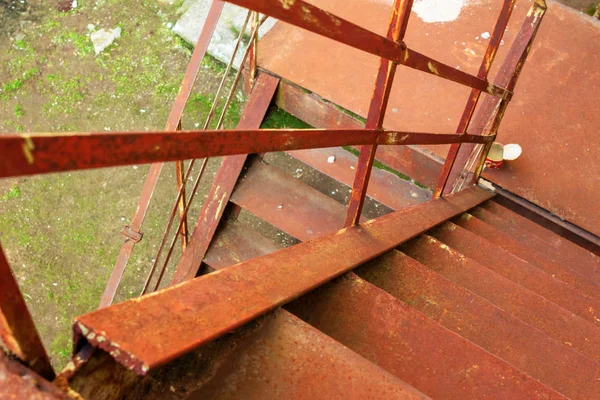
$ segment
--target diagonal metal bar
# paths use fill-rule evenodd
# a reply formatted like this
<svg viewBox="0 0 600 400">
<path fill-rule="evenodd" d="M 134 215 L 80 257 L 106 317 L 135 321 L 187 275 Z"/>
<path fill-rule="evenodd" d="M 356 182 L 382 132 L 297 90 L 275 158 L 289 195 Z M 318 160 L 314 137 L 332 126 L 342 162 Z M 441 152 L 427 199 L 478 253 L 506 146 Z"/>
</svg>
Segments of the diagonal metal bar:
<svg viewBox="0 0 600 400">
<path fill-rule="evenodd" d="M 344 224 L 345 227 L 357 224 L 359 222 L 375 157 L 377 146 L 361 146 L 350 199 Z M 382 127 L 396 69 L 396 64 L 381 57 L 374 89 L 369 108 L 366 124 L 366 129 L 378 129 Z M 395 42 L 402 42 L 407 28 L 413 1 L 409 0 L 394 0 L 388 30 L 387 37 Z"/>
<path fill-rule="evenodd" d="M 186 71 L 177 96 L 169 115 L 165 131 L 175 131 L 180 124 L 184 109 L 197 76 L 198 72 L 224 5 L 221 0 L 213 0 L 210 10 Z M 101 299 L 99 308 L 109 306 L 112 302 L 130 256 L 135 245 L 136 241 L 126 237 L 118 255 L 116 262 Z M 134 232 L 139 233 L 147 211 L 163 165 L 162 162 L 151 166 L 147 176 L 129 229 Z"/>
<path fill-rule="evenodd" d="M 425 144 L 447 144 L 463 142 L 480 143 L 490 142 L 494 138 L 468 134 L 459 135 L 393 131 L 374 129 L 337 129 L 333 130 L 313 129 L 250 129 L 246 130 L 226 130 L 166 132 L 162 131 L 75 133 L 45 133 L 10 135 L 0 135 L 0 153 L 4 155 L 0 162 L 0 177 L 16 176 L 118 166 L 230 155 L 354 145 L 402 145 Z"/>
<path fill-rule="evenodd" d="M 101 348 L 125 366 L 141 375 L 178 357 L 195 348 L 239 327 L 255 318 L 312 290 L 364 263 L 392 249 L 438 224 L 471 208 L 492 197 L 493 193 L 474 187 L 443 199 L 437 199 L 372 220 L 358 226 L 353 226 L 308 242 L 301 243 L 262 257 L 255 258 L 227 268 L 162 290 L 158 292 L 77 317 L 74 327 L 75 339 L 84 338 L 92 345 Z"/>
<path fill-rule="evenodd" d="M 48 380 L 52 380 L 55 374 L 29 311 L 10 268 L 8 261 L 0 246 L 0 354 L 3 347 L 18 357 L 36 372 Z"/>
<path fill-rule="evenodd" d="M 546 10 L 546 4 L 544 0 L 535 0 L 529 11 L 506 56 L 495 79 L 497 83 L 505 86 L 512 91 L 515 87 L 540 25 Z M 469 126 L 468 130 L 474 134 L 481 135 L 486 131 L 495 136 L 507 106 L 509 102 L 489 97 L 485 97 L 479 110 L 474 117 Z M 475 147 L 467 145 L 462 147 L 451 170 L 448 180 L 454 184 L 461 178 L 462 172 L 467 164 Z M 483 161 L 489 149 L 485 147 L 481 153 L 479 165 L 476 166 L 476 173 L 471 176 L 477 178 L 483 166 Z"/>
<path fill-rule="evenodd" d="M 355 48 L 415 69 L 474 88 L 498 97 L 509 99 L 511 92 L 470 74 L 463 72 L 406 47 L 405 43 L 399 43 L 379 35 L 308 3 L 302 0 L 226 0 L 231 3 L 254 10 L 328 38 Z"/>
<path fill-rule="evenodd" d="M 500 44 L 511 15 L 516 0 L 505 0 L 502 7 L 485 54 L 482 60 L 477 76 L 483 79 L 487 79 L 488 74 Z M 453 144 L 450 148 L 440 175 L 439 180 L 434 192 L 434 198 L 441 197 L 460 148 L 460 144 Z M 468 100 L 458 125 L 457 129 L 457 133 L 465 132 L 470 122 L 482 92 L 473 88 Z"/>
<path fill-rule="evenodd" d="M 176 284 L 195 277 L 215 233 L 234 187 L 237 182 L 246 160 L 246 155 L 238 155 L 224 158 L 200 213 L 191 239 L 191 243 L 187 251 L 183 255 L 172 280 L 171 284 Z M 279 84 L 279 79 L 267 74 L 261 73 L 258 77 L 255 85 L 251 93 L 237 128 L 259 128 Z"/>
</svg>

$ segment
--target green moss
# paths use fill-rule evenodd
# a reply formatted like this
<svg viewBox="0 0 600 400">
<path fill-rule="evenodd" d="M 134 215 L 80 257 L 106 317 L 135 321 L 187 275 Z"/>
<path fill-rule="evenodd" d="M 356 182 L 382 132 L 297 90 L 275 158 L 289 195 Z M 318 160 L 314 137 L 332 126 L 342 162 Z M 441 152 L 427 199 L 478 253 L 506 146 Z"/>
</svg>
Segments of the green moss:
<svg viewBox="0 0 600 400">
<path fill-rule="evenodd" d="M 60 45 L 73 45 L 78 56 L 83 57 L 93 52 L 93 46 L 89 37 L 85 35 L 80 34 L 74 31 L 65 31 L 61 32 L 54 37 L 53 42 Z"/>
<path fill-rule="evenodd" d="M 411 182 L 417 186 L 424 189 L 429 189 L 427 186 L 410 178 L 410 177 L 396 170 L 391 168 L 377 160 L 374 160 L 373 167 L 382 170 L 386 171 L 395 175 L 399 177 L 400 179 Z M 349 152 L 358 157 L 361 152 L 355 148 L 351 146 L 342 146 L 344 150 Z"/>
<path fill-rule="evenodd" d="M 595 3 L 591 3 L 586 7 L 584 9 L 584 13 L 588 14 L 586 15 L 594 16 L 595 13 L 597 9 L 597 5 Z"/>
<path fill-rule="evenodd" d="M 19 118 L 23 116 L 25 114 L 24 111 L 23 107 L 19 104 L 17 104 L 14 108 L 14 113 L 15 117 Z"/>
<path fill-rule="evenodd" d="M 204 68 L 216 73 L 223 73 L 226 69 L 226 65 L 209 54 L 206 54 L 202 62 L 202 65 Z"/>
<path fill-rule="evenodd" d="M 84 99 L 84 89 L 87 78 L 83 78 L 77 75 L 71 78 L 66 78 L 59 74 L 48 74 L 45 78 L 45 84 L 43 89 L 44 93 L 51 94 L 52 96 L 51 100 L 46 103 L 43 108 L 44 113 L 48 116 L 74 113 L 76 105 Z"/>
<path fill-rule="evenodd" d="M 268 111 L 264 121 L 262 122 L 261 128 L 266 129 L 307 129 L 312 127 L 299 119 L 279 108 L 275 106 L 271 106 Z"/>
<path fill-rule="evenodd" d="M 21 192 L 19 187 L 18 185 L 14 185 L 6 194 L 1 197 L 0 198 L 2 201 L 6 201 L 11 199 L 18 198 L 21 196 Z"/>
</svg>

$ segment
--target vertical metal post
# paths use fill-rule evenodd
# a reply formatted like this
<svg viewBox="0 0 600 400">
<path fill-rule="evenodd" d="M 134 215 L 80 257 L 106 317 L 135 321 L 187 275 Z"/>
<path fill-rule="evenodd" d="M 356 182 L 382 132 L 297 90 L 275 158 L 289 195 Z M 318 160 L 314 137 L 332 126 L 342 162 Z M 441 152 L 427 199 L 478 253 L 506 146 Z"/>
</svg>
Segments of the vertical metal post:
<svg viewBox="0 0 600 400">
<path fill-rule="evenodd" d="M 513 9 L 515 0 L 505 0 L 502 7 L 485 54 L 482 60 L 477 76 L 483 79 L 487 79 L 488 74 L 500 44 Z M 460 143 L 451 146 L 442 169 L 437 186 L 436 186 L 433 197 L 438 198 L 443 194 L 448 178 L 453 167 L 458 153 L 461 147 Z M 456 133 L 461 134 L 466 132 L 482 92 L 476 89 L 472 89 L 468 100 L 458 125 Z"/>
<path fill-rule="evenodd" d="M 345 227 L 357 224 L 360 220 L 372 167 L 375 157 L 377 146 L 361 146 L 351 195 L 344 224 Z M 397 64 L 381 57 L 378 72 L 366 122 L 365 129 L 378 129 L 382 127 Z M 387 36 L 390 39 L 399 42 L 403 40 L 409 20 L 413 0 L 394 0 Z"/>
<path fill-rule="evenodd" d="M 519 76 L 546 10 L 545 0 L 535 0 L 530 9 L 506 56 L 494 81 L 497 86 L 501 86 L 512 92 L 516 85 Z M 495 135 L 508 105 L 508 100 L 494 97 L 486 96 L 480 109 L 475 116 L 469 126 L 469 134 L 483 134 L 485 130 L 489 135 Z M 486 146 L 480 155 L 475 172 L 471 177 L 462 176 L 464 168 L 469 159 L 472 152 L 476 145 L 470 144 L 464 144 L 458 154 L 448 177 L 448 181 L 455 182 L 460 179 L 467 179 L 472 183 L 477 179 L 481 170 L 490 145 Z"/>
<path fill-rule="evenodd" d="M 44 347 L 12 272 L 5 254 L 0 245 L 0 342 L 11 352 L 28 365 L 36 372 L 48 380 L 52 380 L 55 375 Z"/>
</svg>

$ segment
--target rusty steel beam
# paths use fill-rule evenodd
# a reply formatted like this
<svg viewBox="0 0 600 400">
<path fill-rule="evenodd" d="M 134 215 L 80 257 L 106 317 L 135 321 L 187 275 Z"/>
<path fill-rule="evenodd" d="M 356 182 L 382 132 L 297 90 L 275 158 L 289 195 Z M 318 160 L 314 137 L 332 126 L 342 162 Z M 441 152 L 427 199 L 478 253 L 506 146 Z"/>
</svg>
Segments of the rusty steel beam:
<svg viewBox="0 0 600 400">
<path fill-rule="evenodd" d="M 236 183 L 246 160 L 247 155 L 237 155 L 224 158 L 216 176 L 207 198 L 200 212 L 191 240 L 191 244 L 186 252 L 184 252 L 170 284 L 176 284 L 195 277 L 211 242 Z M 279 79 L 267 74 L 261 73 L 258 77 L 244 110 L 238 128 L 240 129 L 259 128 L 262 122 L 278 86 Z"/>
<path fill-rule="evenodd" d="M 345 227 L 357 224 L 359 222 L 375 157 L 377 145 L 361 146 L 354 180 L 344 223 Z M 383 58 L 381 58 L 367 117 L 365 129 L 381 129 L 385 115 L 396 69 L 396 64 Z M 388 27 L 387 38 L 396 42 L 402 42 L 407 28 L 413 1 L 409 0 L 395 0 L 392 6 L 392 13 Z"/>
<path fill-rule="evenodd" d="M 29 311 L 10 268 L 8 261 L 0 246 L 0 355 L 3 347 L 21 360 L 33 370 L 48 380 L 52 380 L 55 374 Z"/>
<path fill-rule="evenodd" d="M 71 399 L 57 387 L 24 365 L 10 358 L 0 350 L 0 399 L 13 400 L 66 400 Z"/>
<path fill-rule="evenodd" d="M 333 130 L 311 129 L 250 129 L 246 130 L 225 130 L 165 132 L 161 131 L 73 133 L 47 133 L 0 135 L 0 153 L 4 155 L 0 162 L 0 177 L 18 176 L 146 163 L 150 163 L 219 156 L 352 145 L 374 145 L 445 144 L 462 142 L 485 143 L 494 140 L 493 136 L 442 134 L 391 131 L 375 129 L 339 129 Z"/>
<path fill-rule="evenodd" d="M 497 84 L 502 85 L 513 91 L 530 50 L 546 10 L 546 4 L 544 0 L 534 0 L 534 4 L 532 5 L 503 62 L 497 75 L 494 80 Z M 504 115 L 508 102 L 490 97 L 486 97 L 483 101 L 480 109 L 475 115 L 468 128 L 468 132 L 480 135 L 487 131 L 491 134 L 496 135 L 498 127 Z M 457 155 L 447 181 L 454 183 L 461 177 L 463 170 L 467 164 L 475 146 L 462 146 L 461 150 Z M 488 149 L 482 151 L 475 173 L 472 177 L 472 182 L 479 177 Z M 446 187 L 444 193 L 450 193 L 450 187 Z"/>
<path fill-rule="evenodd" d="M 514 8 L 515 0 L 505 0 L 502 7 L 485 54 L 482 60 L 477 76 L 483 79 L 487 79 L 489 71 L 491 67 Z M 453 144 L 450 148 L 436 187 L 434 193 L 435 198 L 440 197 L 443 192 L 457 155 L 460 149 L 460 144 Z M 481 95 L 481 90 L 472 89 L 466 105 L 457 128 L 457 133 L 465 132 L 470 122 Z"/>
<path fill-rule="evenodd" d="M 126 227 L 124 233 L 130 232 L 130 235 L 126 234 L 114 266 L 99 304 L 99 308 L 105 307 L 111 304 L 128 261 L 135 245 L 142 237 L 140 231 L 162 168 L 164 163 L 158 163 L 151 166 L 142 189 L 131 224 Z M 213 0 L 211 7 L 186 71 L 178 93 L 168 118 L 165 131 L 176 131 L 180 124 L 182 115 L 209 43 L 225 3 L 219 0 Z"/>
<path fill-rule="evenodd" d="M 301 0 L 226 0 L 229 2 L 273 17 L 282 21 L 374 55 L 385 58 L 396 63 L 480 90 L 494 96 L 509 99 L 513 94 L 504 88 L 491 84 L 485 80 L 458 70 L 406 47 L 405 43 L 399 43 L 374 33 L 348 21 Z"/>
<path fill-rule="evenodd" d="M 75 341 L 85 338 L 88 343 L 107 352 L 120 363 L 139 374 L 144 375 L 151 369 L 164 364 L 207 342 L 212 340 L 372 259 L 444 221 L 491 198 L 493 193 L 474 187 L 443 199 L 437 199 L 369 221 L 311 241 L 302 243 L 265 256 L 253 259 L 214 273 L 209 274 L 151 294 L 77 317 L 74 325 Z"/>
</svg>

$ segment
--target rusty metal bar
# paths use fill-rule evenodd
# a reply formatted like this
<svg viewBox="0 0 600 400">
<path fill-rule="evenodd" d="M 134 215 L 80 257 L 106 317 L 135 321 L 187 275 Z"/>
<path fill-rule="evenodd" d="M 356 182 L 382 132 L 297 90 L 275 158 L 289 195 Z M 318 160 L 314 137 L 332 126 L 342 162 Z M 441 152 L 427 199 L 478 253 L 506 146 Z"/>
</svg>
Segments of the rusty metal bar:
<svg viewBox="0 0 600 400">
<path fill-rule="evenodd" d="M 361 146 L 350 199 L 344 224 L 345 227 L 357 224 L 359 222 L 375 157 L 377 146 Z M 365 129 L 381 129 L 382 127 L 396 69 L 396 64 L 388 60 L 381 58 L 368 113 Z M 395 0 L 392 7 L 387 37 L 395 42 L 402 42 L 407 28 L 412 6 L 412 0 Z"/>
<path fill-rule="evenodd" d="M 0 245 L 0 354 L 3 346 L 36 372 L 48 380 L 52 380 L 55 374 L 33 320 L 22 295 L 3 250 Z"/>
<path fill-rule="evenodd" d="M 406 47 L 405 43 L 398 43 L 370 31 L 310 4 L 302 0 L 291 1 L 287 0 L 227 0 L 228 2 L 269 15 L 282 21 L 374 55 L 385 58 L 391 61 L 480 90 L 494 96 L 509 99 L 513 93 L 475 76 L 463 72 Z"/>
<path fill-rule="evenodd" d="M 516 0 L 505 0 L 502 7 L 485 54 L 482 60 L 477 76 L 483 79 L 487 79 L 489 71 L 491 67 L 508 23 Z M 460 144 L 453 144 L 450 148 L 440 175 L 439 180 L 434 192 L 434 198 L 441 197 L 457 155 L 460 149 Z M 480 90 L 472 89 L 468 100 L 458 125 L 457 129 L 457 133 L 465 132 L 467 129 L 479 100 L 481 94 Z"/>
<path fill-rule="evenodd" d="M 224 107 L 217 124 L 217 129 L 221 129 L 226 115 L 227 110 L 235 94 L 235 89 L 242 75 L 242 67 L 245 63 L 249 55 L 252 48 L 251 46 L 248 46 L 245 51 L 242 60 L 240 67 L 237 72 L 225 103 Z M 250 39 L 250 42 L 253 42 L 257 37 L 260 26 L 265 22 L 268 17 L 265 15 L 257 24 L 252 31 Z"/>
<path fill-rule="evenodd" d="M 216 338 L 370 260 L 440 223 L 469 209 L 492 197 L 493 193 L 474 187 L 443 199 L 437 199 L 400 211 L 395 212 L 357 226 L 342 229 L 338 232 L 290 247 L 180 284 L 140 298 L 131 300 L 78 317 L 74 325 L 75 338 L 85 338 L 91 345 L 101 348 L 123 365 L 141 375 L 207 342 Z"/>
<path fill-rule="evenodd" d="M 183 255 L 175 272 L 171 283 L 176 284 L 195 277 L 198 271 L 214 235 L 246 160 L 246 155 L 225 157 L 217 173 L 206 200 L 199 215 L 192 237 L 191 245 Z M 253 128 L 258 128 L 261 124 L 279 84 L 279 79 L 261 72 L 258 76 L 238 125 L 238 129 Z"/>
<path fill-rule="evenodd" d="M 251 48 L 249 58 L 250 58 L 249 65 L 248 83 L 250 88 L 254 85 L 257 73 L 258 63 L 258 34 L 254 36 L 254 39 L 248 44 Z M 259 12 L 254 12 L 253 20 L 252 25 L 253 30 L 259 30 Z"/>
<path fill-rule="evenodd" d="M 0 161 L 0 177 L 20 176 L 144 163 L 151 163 L 218 156 L 353 145 L 390 145 L 470 143 L 484 143 L 494 140 L 493 136 L 442 134 L 379 130 L 375 129 L 337 129 L 333 130 L 311 129 L 249 129 L 245 130 L 225 130 L 165 132 L 161 131 L 70 133 L 47 133 L 0 135 L 0 151 L 4 156 Z"/>
<path fill-rule="evenodd" d="M 519 76 L 529 52 L 546 10 L 546 4 L 544 0 L 535 0 L 529 11 L 506 56 L 494 81 L 498 84 L 505 86 L 509 90 L 513 91 L 516 85 Z M 508 103 L 508 101 L 487 97 L 483 101 L 480 109 L 475 115 L 468 129 L 471 133 L 480 135 L 487 131 L 496 136 L 498 127 L 502 119 Z M 456 182 L 461 179 L 468 179 L 462 174 L 475 146 L 463 146 L 457 157 L 448 179 L 449 182 Z M 481 153 L 480 161 L 476 168 L 472 181 L 478 177 L 483 166 L 483 162 L 487 154 L 486 148 Z"/>
<path fill-rule="evenodd" d="M 183 250 L 184 252 L 188 242 L 188 228 L 187 219 L 184 214 L 184 210 L 186 209 L 185 181 L 184 174 L 184 164 L 181 160 L 176 162 L 176 167 L 177 189 L 182 192 L 182 196 L 179 196 L 180 200 L 178 206 L 180 214 L 181 227 L 178 233 L 181 237 L 182 252 Z"/>
<path fill-rule="evenodd" d="M 235 45 L 231 58 L 224 72 L 218 88 L 214 97 L 212 105 L 208 115 L 205 122 L 203 129 L 208 129 L 211 120 L 217 105 L 221 91 L 230 72 L 238 50 L 241 43 L 250 17 L 251 11 L 248 11 L 246 18 L 243 24 Z M 241 69 L 243 62 L 243 60 L 239 68 Z"/>
<path fill-rule="evenodd" d="M 175 131 L 180 123 L 183 112 L 211 38 L 225 3 L 219 0 L 213 0 L 212 4 L 203 28 L 187 68 L 176 99 L 169 115 L 165 131 Z M 151 166 L 147 176 L 131 223 L 127 228 L 141 238 L 140 230 L 147 211 L 163 165 L 161 162 Z M 112 303 L 129 258 L 137 241 L 126 237 L 118 255 L 116 262 L 101 299 L 99 308 L 106 307 Z"/>
<path fill-rule="evenodd" d="M 168 251 L 153 290 L 156 291 L 158 288 L 161 282 L 167 267 L 175 245 L 176 241 L 176 235 L 170 243 Z M 191 203 L 194 197 L 207 165 L 207 158 L 205 158 L 202 163 L 201 167 L 195 182 L 192 190 L 193 190 L 188 204 L 184 211 L 184 215 L 188 216 L 187 215 Z M 180 222 L 180 228 L 181 226 L 181 220 Z"/>
</svg>

